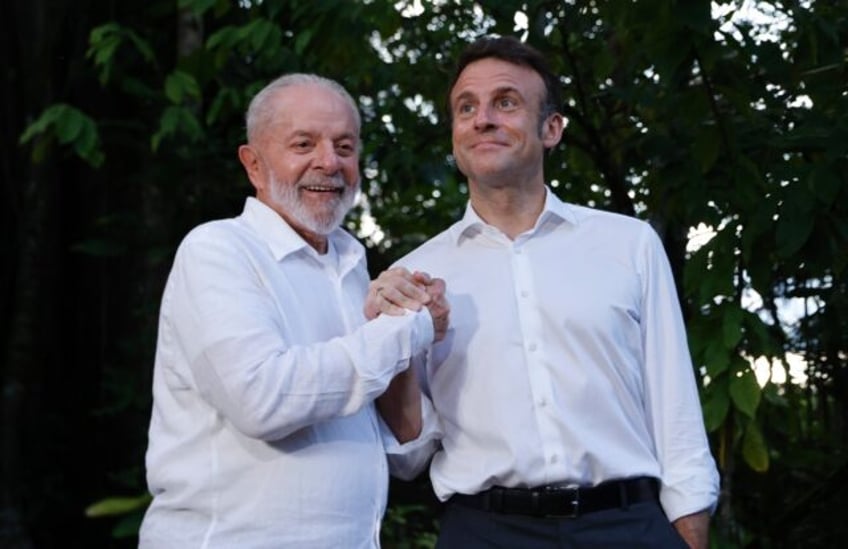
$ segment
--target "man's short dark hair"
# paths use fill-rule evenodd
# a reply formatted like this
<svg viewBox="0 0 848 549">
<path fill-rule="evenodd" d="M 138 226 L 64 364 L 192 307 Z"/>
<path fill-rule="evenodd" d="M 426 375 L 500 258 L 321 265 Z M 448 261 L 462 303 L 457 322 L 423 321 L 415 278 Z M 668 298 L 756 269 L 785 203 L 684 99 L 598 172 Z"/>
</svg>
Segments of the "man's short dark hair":
<svg viewBox="0 0 848 549">
<path fill-rule="evenodd" d="M 446 106 L 449 120 L 453 120 L 450 100 L 450 96 L 463 70 L 471 63 L 488 58 L 495 58 L 516 65 L 526 67 L 536 72 L 543 80 L 546 92 L 540 107 L 540 124 L 552 114 L 560 111 L 562 101 L 561 96 L 561 84 L 558 77 L 551 71 L 545 58 L 539 51 L 532 47 L 511 36 L 498 37 L 494 36 L 481 38 L 470 44 L 459 56 L 447 91 Z"/>
</svg>

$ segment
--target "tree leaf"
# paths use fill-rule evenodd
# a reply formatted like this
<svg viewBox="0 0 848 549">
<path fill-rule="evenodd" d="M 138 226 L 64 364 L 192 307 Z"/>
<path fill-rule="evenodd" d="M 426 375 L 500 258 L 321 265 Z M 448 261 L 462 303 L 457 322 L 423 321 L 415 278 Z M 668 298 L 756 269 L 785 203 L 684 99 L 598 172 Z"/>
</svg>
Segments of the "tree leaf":
<svg viewBox="0 0 848 549">
<path fill-rule="evenodd" d="M 129 30 L 126 35 L 146 62 L 156 65 L 156 58 L 153 49 L 148 41 L 141 38 L 136 32 Z"/>
<path fill-rule="evenodd" d="M 210 50 L 214 50 L 218 48 L 225 50 L 232 48 L 239 40 L 237 28 L 233 26 L 226 26 L 211 34 L 206 43 L 206 48 Z"/>
<path fill-rule="evenodd" d="M 273 34 L 273 30 L 277 27 L 272 23 L 264 19 L 260 19 L 256 21 L 251 33 L 250 38 L 254 51 L 262 51 L 266 45 L 266 40 Z"/>
<path fill-rule="evenodd" d="M 742 452 L 745 462 L 756 472 L 763 473 L 768 470 L 770 461 L 767 447 L 761 431 L 758 425 L 755 421 L 750 421 L 746 427 L 742 445 Z"/>
<path fill-rule="evenodd" d="M 164 87 L 166 96 L 173 104 L 181 104 L 184 94 L 184 90 L 183 83 L 179 77 L 175 73 L 171 73 L 166 78 Z"/>
<path fill-rule="evenodd" d="M 200 91 L 200 87 L 197 80 L 193 74 L 182 70 L 175 70 L 172 74 L 179 83 L 183 91 L 183 94 L 195 100 L 199 100 L 201 95 Z"/>
<path fill-rule="evenodd" d="M 727 390 L 726 384 L 718 384 L 714 381 L 706 391 L 706 396 L 703 405 L 703 411 L 705 426 L 708 432 L 713 432 L 719 428 L 723 423 L 730 408 L 730 399 Z"/>
<path fill-rule="evenodd" d="M 144 508 L 152 501 L 152 497 L 148 492 L 139 496 L 133 497 L 112 497 L 101 500 L 89 506 L 85 510 L 85 515 L 90 518 L 107 516 L 122 515 L 135 510 Z"/>
<path fill-rule="evenodd" d="M 151 148 L 155 153 L 164 138 L 174 134 L 179 123 L 181 107 L 173 105 L 165 109 L 160 119 L 159 127 L 157 131 L 151 138 Z"/>
<path fill-rule="evenodd" d="M 742 326 L 743 310 L 737 307 L 733 307 L 726 310 L 722 316 L 722 325 L 723 341 L 725 348 L 731 350 L 735 349 L 742 337 Z"/>
<path fill-rule="evenodd" d="M 115 53 L 122 40 L 122 35 L 123 27 L 116 23 L 110 23 L 92 30 L 89 37 L 89 47 L 86 53 L 86 57 L 93 60 L 95 67 L 99 69 L 98 75 L 99 81 L 103 84 L 109 81 L 114 60 Z"/>
<path fill-rule="evenodd" d="M 312 31 L 308 29 L 305 29 L 299 33 L 295 41 L 294 50 L 298 55 L 303 55 L 312 37 Z"/>
<path fill-rule="evenodd" d="M 754 417 L 757 408 L 761 399 L 761 389 L 752 370 L 749 368 L 743 371 L 731 374 L 729 391 L 734 407 L 750 418 Z"/>
<path fill-rule="evenodd" d="M 68 106 L 64 104 L 56 104 L 49 107 L 33 122 L 25 129 L 19 139 L 19 144 L 24 144 L 32 140 L 35 136 L 43 133 L 55 122 L 56 118 L 60 116 Z"/>
<path fill-rule="evenodd" d="M 179 118 L 179 129 L 192 141 L 197 141 L 201 139 L 204 133 L 202 126 L 195 115 L 188 109 L 184 108 L 180 109 Z"/>
<path fill-rule="evenodd" d="M 61 103 L 48 107 L 22 134 L 19 139 L 19 143 L 23 144 L 32 140 L 38 135 L 42 135 L 47 138 L 36 144 L 33 150 L 33 162 L 43 161 L 54 136 L 61 144 L 72 146 L 77 155 L 92 166 L 99 167 L 104 158 L 100 145 L 97 127 L 92 118 L 75 107 Z"/>
<path fill-rule="evenodd" d="M 57 118 L 55 122 L 56 126 L 56 133 L 60 143 L 67 144 L 75 140 L 81 133 L 85 124 L 85 116 L 77 109 L 68 108 L 63 112 L 63 116 Z"/>
<path fill-rule="evenodd" d="M 715 339 L 706 344 L 704 356 L 707 373 L 711 378 L 716 377 L 720 374 L 728 370 L 731 362 L 729 353 L 721 340 Z"/>
<path fill-rule="evenodd" d="M 79 156 L 95 168 L 101 165 L 105 157 L 100 145 L 98 130 L 91 119 L 85 119 L 80 133 L 74 141 L 74 150 Z"/>
</svg>

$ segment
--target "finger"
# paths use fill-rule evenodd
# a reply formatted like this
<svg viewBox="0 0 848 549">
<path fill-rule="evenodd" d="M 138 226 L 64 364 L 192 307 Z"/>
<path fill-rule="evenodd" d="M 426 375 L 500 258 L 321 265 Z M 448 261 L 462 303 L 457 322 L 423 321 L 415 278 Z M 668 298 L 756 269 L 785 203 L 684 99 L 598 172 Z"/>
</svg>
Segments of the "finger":
<svg viewBox="0 0 848 549">
<path fill-rule="evenodd" d="M 391 284 L 391 280 L 405 279 L 403 280 L 413 281 L 413 273 L 402 267 L 392 267 L 379 275 L 376 281 L 382 285 Z"/>
<path fill-rule="evenodd" d="M 430 284 L 432 279 L 428 273 L 420 271 L 415 271 L 412 275 L 413 280 L 417 283 L 422 284 L 426 286 Z"/>
<path fill-rule="evenodd" d="M 444 280 L 439 278 L 434 278 L 427 286 L 427 291 L 430 296 L 436 298 L 444 295 L 446 291 L 446 285 Z"/>
<path fill-rule="evenodd" d="M 442 341 L 446 335 L 448 328 L 448 321 L 446 317 L 433 317 L 434 337 L 434 342 Z"/>
<path fill-rule="evenodd" d="M 380 295 L 391 302 L 396 305 L 414 310 L 419 310 L 421 306 L 427 304 L 431 299 L 424 286 L 415 282 L 412 277 L 400 276 L 385 276 L 379 283 Z"/>
<path fill-rule="evenodd" d="M 367 320 L 372 320 L 378 316 L 381 312 L 379 288 L 372 285 L 367 293 L 363 308 L 363 312 Z"/>
<path fill-rule="evenodd" d="M 381 295 L 377 302 L 381 314 L 386 314 L 390 316 L 402 316 L 405 312 L 405 308 L 397 305 L 393 303 Z"/>
<path fill-rule="evenodd" d="M 437 279 L 426 289 L 431 296 L 431 301 L 427 305 L 433 314 L 440 315 L 446 315 L 450 310 L 450 305 L 446 295 L 444 281 L 442 281 Z"/>
<path fill-rule="evenodd" d="M 385 301 L 387 301 L 396 306 L 416 311 L 420 310 L 422 306 L 427 304 L 431 299 L 425 290 L 415 285 L 404 281 L 396 285 L 383 287 L 378 295 Z"/>
<path fill-rule="evenodd" d="M 405 294 L 410 294 L 417 287 L 423 285 L 416 281 L 415 277 L 407 270 L 403 268 L 392 268 L 381 273 L 373 283 L 376 289 L 384 290 L 388 288 L 393 288 Z"/>
<path fill-rule="evenodd" d="M 384 288 L 375 285 L 367 294 L 365 304 L 363 310 L 367 320 L 372 320 L 383 313 L 391 316 L 399 316 L 404 314 L 405 310 L 401 307 L 394 304 L 383 295 Z"/>
<path fill-rule="evenodd" d="M 383 291 L 387 287 L 392 287 L 402 285 L 404 280 L 412 281 L 412 275 L 406 269 L 400 268 L 392 268 L 383 272 L 369 284 L 368 294 L 369 298 L 377 298 Z"/>
</svg>

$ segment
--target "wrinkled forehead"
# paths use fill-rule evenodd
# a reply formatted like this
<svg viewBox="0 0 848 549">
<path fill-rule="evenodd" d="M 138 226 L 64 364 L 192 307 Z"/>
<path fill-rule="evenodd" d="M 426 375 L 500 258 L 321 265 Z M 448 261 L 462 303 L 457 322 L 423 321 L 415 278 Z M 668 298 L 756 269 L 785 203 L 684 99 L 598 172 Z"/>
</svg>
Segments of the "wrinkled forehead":
<svg viewBox="0 0 848 549">
<path fill-rule="evenodd" d="M 543 99 L 545 92 L 544 80 L 536 71 L 529 67 L 512 63 L 495 58 L 485 58 L 471 63 L 463 69 L 450 92 L 450 102 L 453 106 L 457 100 L 463 97 L 473 97 L 477 98 L 490 96 L 508 90 L 512 90 L 527 99 Z"/>
<path fill-rule="evenodd" d="M 296 85 L 279 90 L 273 99 L 275 108 L 268 127 L 276 131 L 301 132 L 339 137 L 346 136 L 359 139 L 359 121 L 354 108 L 347 99 L 331 89 L 318 85 Z"/>
</svg>

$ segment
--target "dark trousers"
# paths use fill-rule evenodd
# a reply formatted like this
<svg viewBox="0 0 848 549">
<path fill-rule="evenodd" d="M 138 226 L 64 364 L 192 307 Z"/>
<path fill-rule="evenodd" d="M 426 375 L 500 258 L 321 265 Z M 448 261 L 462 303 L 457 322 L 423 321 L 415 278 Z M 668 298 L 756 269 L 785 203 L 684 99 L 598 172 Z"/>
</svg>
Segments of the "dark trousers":
<svg viewBox="0 0 848 549">
<path fill-rule="evenodd" d="M 477 549 L 492 548 L 515 549 L 671 549 L 688 549 L 687 545 L 670 523 L 657 502 L 641 502 L 627 507 L 607 510 L 586 514 L 576 518 L 549 518 L 481 511 L 453 503 L 448 504 L 442 517 L 437 549 Z"/>
</svg>

